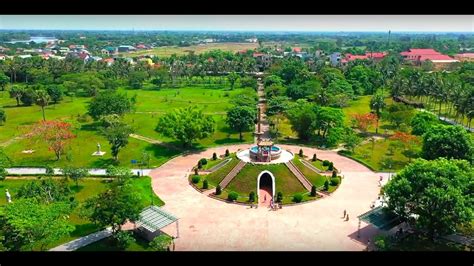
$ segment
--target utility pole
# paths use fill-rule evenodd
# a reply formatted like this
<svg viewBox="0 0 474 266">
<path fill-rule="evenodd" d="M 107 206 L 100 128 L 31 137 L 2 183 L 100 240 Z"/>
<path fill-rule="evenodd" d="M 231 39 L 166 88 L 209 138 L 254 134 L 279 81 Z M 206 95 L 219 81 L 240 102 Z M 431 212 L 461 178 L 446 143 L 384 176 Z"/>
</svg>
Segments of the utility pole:
<svg viewBox="0 0 474 266">
<path fill-rule="evenodd" d="M 387 47 L 388 45 L 388 50 L 390 50 L 390 44 L 391 30 L 389 30 L 388 35 L 388 44 Z"/>
</svg>

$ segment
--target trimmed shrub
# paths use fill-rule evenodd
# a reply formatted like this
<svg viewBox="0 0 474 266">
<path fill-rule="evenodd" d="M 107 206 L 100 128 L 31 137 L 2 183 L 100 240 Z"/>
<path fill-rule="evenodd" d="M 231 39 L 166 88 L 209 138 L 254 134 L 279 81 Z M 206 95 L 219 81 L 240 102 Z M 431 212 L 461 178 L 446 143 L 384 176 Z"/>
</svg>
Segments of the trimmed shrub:
<svg viewBox="0 0 474 266">
<path fill-rule="evenodd" d="M 233 191 L 228 194 L 228 199 L 229 201 L 233 201 L 237 200 L 239 195 L 238 194 L 238 193 Z"/>
<path fill-rule="evenodd" d="M 4 167 L 0 165 L 0 181 L 6 180 L 5 179 L 7 175 L 7 172 L 5 168 Z"/>
<path fill-rule="evenodd" d="M 199 163 L 200 162 L 202 166 L 207 164 L 207 159 L 205 158 L 204 158 L 200 159 Z"/>
<path fill-rule="evenodd" d="M 301 193 L 297 193 L 293 195 L 293 202 L 300 203 L 303 199 L 303 195 Z"/>
<path fill-rule="evenodd" d="M 206 178 L 203 182 L 203 184 L 202 188 L 204 189 L 208 189 L 208 182 Z"/>
<path fill-rule="evenodd" d="M 317 158 L 316 154 L 313 154 L 312 160 L 314 163 L 317 159 Z"/>
<path fill-rule="evenodd" d="M 324 160 L 322 164 L 324 165 L 322 166 L 329 166 L 330 162 L 328 160 Z"/>
<path fill-rule="evenodd" d="M 304 156 L 303 151 L 301 148 L 299 151 L 299 156 L 302 157 Z"/>
<path fill-rule="evenodd" d="M 156 237 L 149 243 L 149 246 L 152 250 L 157 251 L 166 251 L 173 241 L 171 237 L 165 234 L 161 234 Z"/>
<path fill-rule="evenodd" d="M 336 186 L 340 184 L 340 179 L 337 177 L 333 178 L 332 179 L 331 177 L 330 182 L 332 186 Z"/>
<path fill-rule="evenodd" d="M 249 202 L 253 202 L 251 203 L 255 202 L 255 191 L 254 193 L 253 191 L 249 193 Z"/>
<path fill-rule="evenodd" d="M 221 188 L 221 186 L 219 185 L 217 185 L 215 194 L 218 195 L 220 195 L 222 193 Z"/>
<path fill-rule="evenodd" d="M 225 153 L 225 157 L 228 157 L 230 154 L 228 149 L 226 149 Z"/>
<path fill-rule="evenodd" d="M 278 192 L 277 195 L 276 202 L 281 203 L 283 199 L 283 195 L 282 192 Z"/>
<path fill-rule="evenodd" d="M 315 186 L 313 185 L 311 189 L 311 194 L 309 194 L 313 197 L 316 197 L 317 193 L 317 190 Z"/>
<path fill-rule="evenodd" d="M 324 189 L 326 192 L 329 188 L 329 182 L 326 178 L 326 180 L 324 184 Z"/>
<path fill-rule="evenodd" d="M 127 231 L 120 231 L 113 236 L 117 246 L 120 250 L 124 250 L 132 244 L 135 240 L 131 235 L 131 233 Z"/>
<path fill-rule="evenodd" d="M 217 160 L 217 155 L 214 151 L 212 158 L 212 160 Z"/>
<path fill-rule="evenodd" d="M 334 170 L 334 167 L 332 162 L 330 162 L 328 166 L 328 170 L 330 171 Z"/>
<path fill-rule="evenodd" d="M 45 171 L 46 176 L 53 176 L 54 174 L 54 169 L 50 166 L 49 165 L 45 166 L 46 173 Z"/>
<path fill-rule="evenodd" d="M 192 178 L 192 183 L 196 184 L 199 183 L 200 179 L 200 176 L 198 175 L 194 175 Z"/>
<path fill-rule="evenodd" d="M 332 174 L 332 178 L 338 177 L 337 176 L 337 171 L 335 170 L 333 170 Z"/>
</svg>

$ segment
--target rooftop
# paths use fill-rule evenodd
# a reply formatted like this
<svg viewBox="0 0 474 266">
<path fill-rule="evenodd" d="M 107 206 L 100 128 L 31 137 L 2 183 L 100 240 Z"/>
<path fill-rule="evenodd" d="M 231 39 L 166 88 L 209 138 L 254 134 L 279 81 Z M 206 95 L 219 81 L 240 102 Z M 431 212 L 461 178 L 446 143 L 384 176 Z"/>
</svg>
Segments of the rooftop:
<svg viewBox="0 0 474 266">
<path fill-rule="evenodd" d="M 140 213 L 140 217 L 136 224 L 142 227 L 151 232 L 155 232 L 178 220 L 178 218 L 167 212 L 157 206 L 149 206 Z"/>
</svg>

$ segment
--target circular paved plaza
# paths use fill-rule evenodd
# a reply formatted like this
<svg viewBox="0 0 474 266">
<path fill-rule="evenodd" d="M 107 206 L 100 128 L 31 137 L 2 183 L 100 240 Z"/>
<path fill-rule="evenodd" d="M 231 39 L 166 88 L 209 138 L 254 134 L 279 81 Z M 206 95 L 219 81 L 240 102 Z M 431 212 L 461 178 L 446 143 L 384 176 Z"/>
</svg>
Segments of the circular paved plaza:
<svg viewBox="0 0 474 266">
<path fill-rule="evenodd" d="M 162 207 L 179 218 L 179 238 L 175 240 L 176 250 L 211 251 L 270 251 L 283 250 L 296 251 L 300 250 L 331 251 L 359 251 L 366 248 L 367 239 L 377 234 L 377 229 L 362 222 L 359 239 L 358 236 L 358 216 L 370 210 L 370 205 L 377 197 L 380 190 L 379 183 L 380 173 L 375 173 L 361 164 L 340 155 L 333 151 L 325 151 L 312 148 L 284 145 L 278 145 L 296 154 L 301 147 L 308 157 L 316 153 L 319 159 L 332 161 L 344 177 L 340 186 L 331 196 L 315 201 L 293 206 L 287 206 L 277 211 L 271 211 L 267 208 L 252 209 L 248 206 L 226 203 L 201 194 L 188 184 L 188 174 L 199 159 L 211 157 L 214 151 L 220 156 L 228 148 L 230 152 L 250 148 L 250 144 L 212 148 L 202 152 L 176 157 L 151 172 L 153 190 L 166 204 Z M 176 235 L 176 225 L 172 224 L 162 230 L 172 235 Z M 349 222 L 342 218 L 345 209 L 349 215 Z"/>
</svg>

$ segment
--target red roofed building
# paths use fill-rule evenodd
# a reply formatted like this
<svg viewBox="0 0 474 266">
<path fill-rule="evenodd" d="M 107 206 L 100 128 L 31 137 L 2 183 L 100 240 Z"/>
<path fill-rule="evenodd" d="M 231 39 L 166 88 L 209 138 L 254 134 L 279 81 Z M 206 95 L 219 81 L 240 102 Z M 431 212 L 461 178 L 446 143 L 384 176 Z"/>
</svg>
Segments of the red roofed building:
<svg viewBox="0 0 474 266">
<path fill-rule="evenodd" d="M 470 62 L 474 61 L 474 53 L 465 53 L 463 54 L 457 54 L 453 57 L 456 59 L 460 61 L 470 61 Z"/>
<path fill-rule="evenodd" d="M 409 51 L 402 52 L 400 53 L 404 58 L 406 61 L 410 61 L 418 65 L 419 65 L 423 62 L 428 60 L 435 64 L 435 68 L 441 68 L 446 64 L 454 63 L 455 62 L 459 62 L 459 60 L 457 60 L 446 55 L 444 55 L 440 53 L 433 49 L 409 49 Z"/>
<path fill-rule="evenodd" d="M 114 62 L 115 61 L 114 58 L 109 58 L 101 60 L 106 63 L 107 63 L 108 66 L 112 65 Z"/>
<path fill-rule="evenodd" d="M 293 50 L 293 52 L 297 53 L 301 53 L 302 49 L 301 47 L 294 47 Z"/>
<path fill-rule="evenodd" d="M 377 61 L 381 60 L 388 54 L 384 52 L 370 52 L 363 55 L 354 55 L 349 53 L 344 56 L 346 57 L 341 60 L 342 65 L 343 64 L 345 64 L 351 61 L 360 60 L 375 59 L 373 60 Z"/>
</svg>

